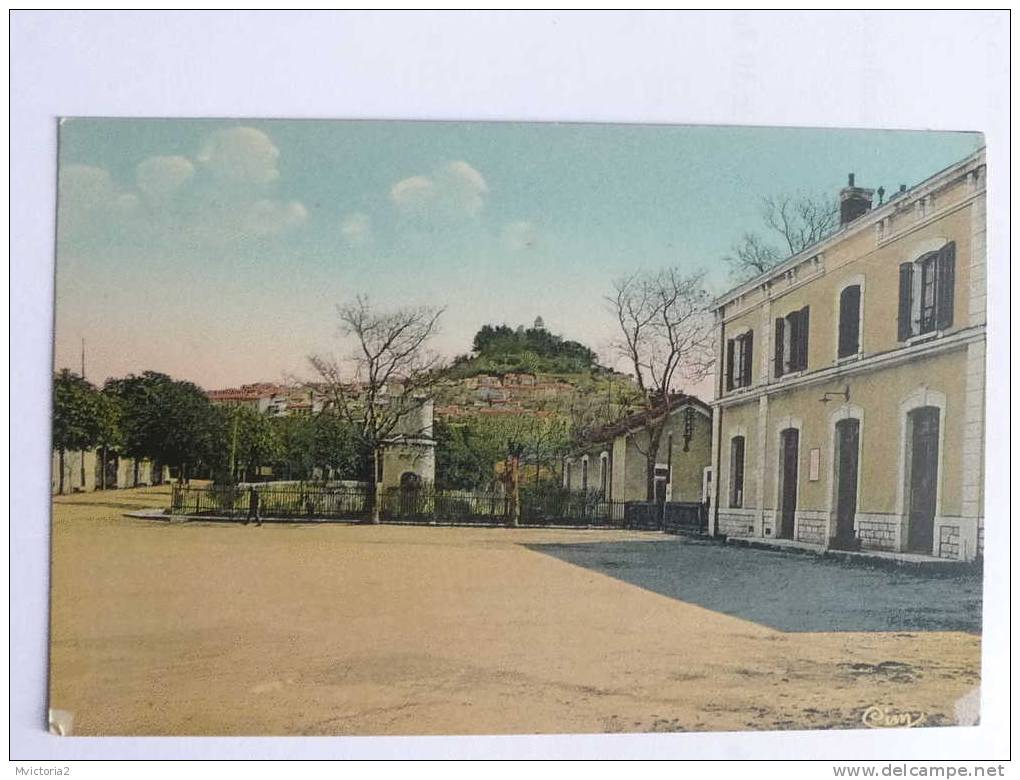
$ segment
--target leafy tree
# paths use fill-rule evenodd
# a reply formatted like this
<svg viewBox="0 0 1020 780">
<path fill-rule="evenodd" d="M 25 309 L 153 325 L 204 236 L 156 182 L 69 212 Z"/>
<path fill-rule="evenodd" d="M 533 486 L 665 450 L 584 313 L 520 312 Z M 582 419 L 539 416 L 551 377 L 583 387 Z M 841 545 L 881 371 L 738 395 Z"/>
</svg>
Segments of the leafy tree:
<svg viewBox="0 0 1020 780">
<path fill-rule="evenodd" d="M 178 479 L 186 482 L 193 470 L 204 466 L 212 470 L 223 469 L 226 439 L 223 416 L 211 405 L 202 389 L 190 382 L 174 380 L 162 373 L 147 371 L 141 375 L 109 380 L 104 389 L 120 401 L 124 452 L 134 458 L 149 458 L 160 464 L 172 464 L 178 468 Z"/>
<path fill-rule="evenodd" d="M 231 481 L 235 481 L 239 473 L 245 481 L 255 481 L 262 466 L 276 463 L 281 457 L 282 449 L 277 427 L 272 418 L 249 407 L 229 407 L 224 413 L 224 426 L 228 466 Z"/>
<path fill-rule="evenodd" d="M 578 342 L 566 340 L 546 330 L 544 325 L 526 329 L 522 327 L 515 330 L 504 324 L 498 325 L 485 324 L 481 327 L 473 339 L 472 347 L 475 357 L 472 361 L 464 357 L 453 362 L 464 373 L 490 371 L 498 373 L 527 372 L 583 372 L 599 367 L 596 353 Z"/>
<path fill-rule="evenodd" d="M 278 443 L 276 455 L 276 472 L 283 474 L 285 479 L 310 479 L 316 464 L 316 420 L 311 416 L 294 414 L 270 420 Z"/>
<path fill-rule="evenodd" d="M 365 452 L 359 442 L 355 431 L 333 409 L 326 409 L 315 418 L 314 435 L 314 459 L 316 465 L 332 470 L 339 478 L 366 481 L 371 481 L 371 474 L 368 467 L 371 461 L 370 454 Z"/>
<path fill-rule="evenodd" d="M 568 419 L 554 415 L 540 416 L 521 414 L 495 417 L 477 417 L 460 420 L 437 420 L 434 426 L 434 434 L 436 441 L 436 484 L 440 489 L 485 489 L 491 487 L 495 476 L 495 465 L 504 461 L 512 455 L 521 459 L 525 476 L 533 481 L 539 480 L 542 471 L 570 442 Z"/>
<path fill-rule="evenodd" d="M 500 445 L 499 441 L 476 420 L 458 421 L 436 420 L 434 424 L 434 435 L 436 442 L 436 486 L 440 489 L 484 489 L 490 487 L 494 476 L 494 464 L 505 456 L 505 447 Z"/>
<path fill-rule="evenodd" d="M 96 435 L 94 444 L 99 450 L 100 464 L 100 489 L 106 489 L 107 472 L 106 466 L 110 451 L 120 452 L 124 444 L 124 435 L 122 423 L 122 408 L 120 399 L 115 395 L 105 390 L 96 392 L 94 402 L 94 412 L 96 420 Z"/>
<path fill-rule="evenodd" d="M 65 457 L 67 451 L 85 450 L 94 447 L 100 435 L 100 422 L 97 414 L 98 394 L 94 386 L 78 375 L 64 368 L 54 377 L 53 404 L 52 445 L 59 455 L 59 492 L 64 493 L 64 479 Z"/>
</svg>

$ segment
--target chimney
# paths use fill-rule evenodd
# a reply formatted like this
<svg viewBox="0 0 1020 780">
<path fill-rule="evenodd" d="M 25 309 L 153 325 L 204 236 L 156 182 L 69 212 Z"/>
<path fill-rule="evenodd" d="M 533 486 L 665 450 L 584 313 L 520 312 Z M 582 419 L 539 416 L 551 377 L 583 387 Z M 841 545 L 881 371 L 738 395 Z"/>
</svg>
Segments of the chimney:
<svg viewBox="0 0 1020 780">
<path fill-rule="evenodd" d="M 855 187 L 855 175 L 851 172 L 848 177 L 848 185 L 840 191 L 840 227 L 844 226 L 866 213 L 871 209 L 874 190 Z"/>
</svg>

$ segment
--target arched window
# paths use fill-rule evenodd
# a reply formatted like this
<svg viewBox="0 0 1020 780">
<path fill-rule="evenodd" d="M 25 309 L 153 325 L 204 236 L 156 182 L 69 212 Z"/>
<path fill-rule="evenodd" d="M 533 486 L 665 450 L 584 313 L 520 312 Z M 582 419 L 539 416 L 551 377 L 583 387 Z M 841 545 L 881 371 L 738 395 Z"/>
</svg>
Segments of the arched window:
<svg viewBox="0 0 1020 780">
<path fill-rule="evenodd" d="M 856 284 L 845 287 L 840 293 L 838 335 L 838 357 L 842 358 L 858 354 L 860 350 L 861 298 L 861 286 Z"/>
<path fill-rule="evenodd" d="M 587 492 L 588 488 L 588 457 L 584 456 L 582 460 L 581 483 L 581 488 L 583 492 Z"/>
<path fill-rule="evenodd" d="M 603 453 L 600 458 L 600 490 L 603 497 L 608 496 L 609 470 L 608 465 L 608 453 Z"/>
</svg>

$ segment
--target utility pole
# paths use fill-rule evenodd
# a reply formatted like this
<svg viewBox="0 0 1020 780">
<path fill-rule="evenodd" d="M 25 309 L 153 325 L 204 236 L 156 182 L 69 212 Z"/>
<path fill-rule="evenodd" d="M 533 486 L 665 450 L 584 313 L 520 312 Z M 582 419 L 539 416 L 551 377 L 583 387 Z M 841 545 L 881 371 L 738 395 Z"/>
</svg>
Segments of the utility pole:
<svg viewBox="0 0 1020 780">
<path fill-rule="evenodd" d="M 233 420 L 230 453 L 230 484 L 234 484 L 236 480 L 236 454 L 238 430 L 238 414 L 239 408 L 235 406 L 232 416 Z"/>
<path fill-rule="evenodd" d="M 80 484 L 83 492 L 85 489 L 86 478 L 85 459 L 85 455 L 86 451 L 82 449 L 80 459 Z M 81 376 L 84 381 L 85 378 L 85 339 L 83 335 L 81 342 Z M 101 465 L 101 470 L 102 480 L 105 484 L 105 460 Z"/>
</svg>

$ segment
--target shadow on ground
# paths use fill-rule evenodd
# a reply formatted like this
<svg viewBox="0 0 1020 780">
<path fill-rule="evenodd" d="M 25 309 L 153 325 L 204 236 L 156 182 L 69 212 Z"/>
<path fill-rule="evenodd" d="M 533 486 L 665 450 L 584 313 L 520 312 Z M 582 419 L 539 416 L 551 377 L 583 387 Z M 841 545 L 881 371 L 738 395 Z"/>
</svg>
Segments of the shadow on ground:
<svg viewBox="0 0 1020 780">
<path fill-rule="evenodd" d="M 960 631 L 981 633 L 981 575 L 970 572 L 951 575 L 889 570 L 804 555 L 745 548 L 681 537 L 642 541 L 526 545 L 530 549 L 681 601 L 788 632 Z"/>
</svg>

